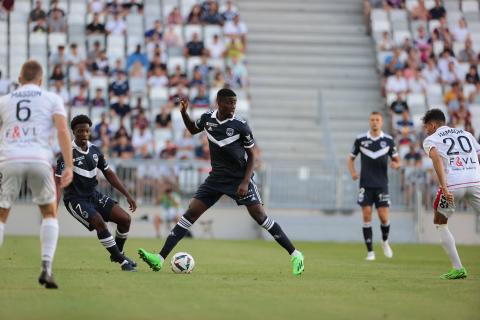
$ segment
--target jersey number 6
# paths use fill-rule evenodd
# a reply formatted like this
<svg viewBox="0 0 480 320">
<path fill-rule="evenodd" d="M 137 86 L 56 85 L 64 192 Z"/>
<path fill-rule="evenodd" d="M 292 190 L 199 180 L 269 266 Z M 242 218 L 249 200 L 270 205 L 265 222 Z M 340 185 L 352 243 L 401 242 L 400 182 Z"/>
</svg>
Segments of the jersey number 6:
<svg viewBox="0 0 480 320">
<path fill-rule="evenodd" d="M 28 121 L 31 115 L 31 111 L 29 107 L 24 105 L 32 102 L 29 100 L 19 100 L 16 106 L 16 117 L 19 121 L 24 122 Z M 22 107 L 22 103 L 24 104 Z"/>
</svg>

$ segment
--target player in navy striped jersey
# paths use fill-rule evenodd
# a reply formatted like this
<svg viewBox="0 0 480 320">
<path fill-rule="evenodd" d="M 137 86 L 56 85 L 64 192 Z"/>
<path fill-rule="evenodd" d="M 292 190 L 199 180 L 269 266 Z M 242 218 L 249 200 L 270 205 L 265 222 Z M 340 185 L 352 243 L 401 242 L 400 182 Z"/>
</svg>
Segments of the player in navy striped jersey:
<svg viewBox="0 0 480 320">
<path fill-rule="evenodd" d="M 185 99 L 181 100 L 181 112 L 184 123 L 191 134 L 196 134 L 203 131 L 208 136 L 212 170 L 209 176 L 196 192 L 186 212 L 171 232 L 159 254 L 151 253 L 139 248 L 139 256 L 155 271 L 159 271 L 165 259 L 175 246 L 182 239 L 193 224 L 204 212 L 218 201 L 222 195 L 227 195 L 236 201 L 238 205 L 245 205 L 252 218 L 270 233 L 273 237 L 291 256 L 293 275 L 299 275 L 304 271 L 303 254 L 296 249 L 278 224 L 271 218 L 266 215 L 257 187 L 253 179 L 253 172 L 255 160 L 255 142 L 251 131 L 247 123 L 235 116 L 236 95 L 231 89 L 221 89 L 217 94 L 218 109 L 216 111 L 204 113 L 196 122 L 192 121 L 187 113 L 188 103 Z"/>
<path fill-rule="evenodd" d="M 383 120 L 382 115 L 378 112 L 372 112 L 369 119 L 370 125 L 370 129 L 367 133 L 359 135 L 355 141 L 352 151 L 348 159 L 348 167 L 353 180 L 357 180 L 359 178 L 354 165 L 354 161 L 358 154 L 361 154 L 361 169 L 358 200 L 358 204 L 362 207 L 363 221 L 363 234 L 368 253 L 367 254 L 366 260 L 370 261 L 375 260 L 375 254 L 373 250 L 372 239 L 372 229 L 371 225 L 372 215 L 372 205 L 375 204 L 381 224 L 382 240 L 381 244 L 384 254 L 387 258 L 393 258 L 393 252 L 388 242 L 388 238 L 390 229 L 389 216 L 389 212 L 390 198 L 388 188 L 388 158 L 392 159 L 390 167 L 397 170 L 400 166 L 400 161 L 393 138 L 382 131 Z"/>
<path fill-rule="evenodd" d="M 125 196 L 132 212 L 136 211 L 136 202 L 107 163 L 104 156 L 99 148 L 89 142 L 91 120 L 85 115 L 80 115 L 71 120 L 71 128 L 74 134 L 73 149 L 73 169 L 74 175 L 72 183 L 64 189 L 64 203 L 69 213 L 90 231 L 96 230 L 98 238 L 104 247 L 110 252 L 112 261 L 119 263 L 123 271 L 135 271 L 136 263 L 127 258 L 123 253 L 123 248 L 128 235 L 131 221 L 130 215 L 108 196 L 102 194 L 96 190 L 98 169 L 102 172 L 109 183 Z M 105 223 L 109 221 L 116 223 L 117 227 L 115 240 L 110 233 Z M 57 162 L 56 176 L 60 177 L 65 163 L 61 156 Z M 59 189 L 59 182 L 57 178 L 57 202 L 59 201 L 61 193 Z"/>
</svg>

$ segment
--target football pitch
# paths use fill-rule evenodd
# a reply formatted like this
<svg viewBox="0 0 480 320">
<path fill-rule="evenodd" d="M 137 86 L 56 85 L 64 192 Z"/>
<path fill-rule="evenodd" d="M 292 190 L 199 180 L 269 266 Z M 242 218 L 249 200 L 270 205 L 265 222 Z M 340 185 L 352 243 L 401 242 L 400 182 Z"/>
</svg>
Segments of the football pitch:
<svg viewBox="0 0 480 320">
<path fill-rule="evenodd" d="M 297 242 L 297 247 L 304 252 L 306 269 L 301 277 L 292 277 L 288 256 L 276 243 L 268 241 L 183 240 L 175 250 L 190 252 L 197 262 L 193 274 L 173 274 L 167 262 L 161 272 L 151 272 L 134 252 L 140 246 L 148 250 L 158 249 L 164 241 L 149 239 L 130 239 L 126 246 L 127 253 L 139 263 L 138 273 L 121 272 L 118 266 L 109 261 L 107 253 L 97 240 L 92 238 L 60 238 L 58 246 L 54 271 L 60 290 L 46 290 L 36 283 L 39 272 L 39 240 L 35 237 L 10 237 L 0 249 L 0 320 L 31 319 L 90 319 L 350 319 L 480 319 L 480 246 L 459 246 L 459 252 L 470 274 L 467 279 L 452 281 L 441 280 L 437 277 L 449 269 L 448 259 L 440 245 L 393 245 L 395 256 L 391 261 L 383 257 L 380 248 L 376 246 L 377 258 L 375 262 L 363 261 L 365 252 L 363 244 L 348 244 Z"/>
</svg>

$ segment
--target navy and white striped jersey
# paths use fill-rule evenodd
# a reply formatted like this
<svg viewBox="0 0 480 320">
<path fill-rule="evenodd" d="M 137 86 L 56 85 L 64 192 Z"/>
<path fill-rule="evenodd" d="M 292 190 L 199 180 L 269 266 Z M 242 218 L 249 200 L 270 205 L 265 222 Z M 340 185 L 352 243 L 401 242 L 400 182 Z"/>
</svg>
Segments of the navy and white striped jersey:
<svg viewBox="0 0 480 320">
<path fill-rule="evenodd" d="M 393 139 L 390 135 L 384 134 L 382 131 L 379 137 L 372 137 L 369 132 L 357 136 L 352 149 L 351 155 L 354 159 L 361 152 L 361 162 L 360 187 L 379 188 L 385 188 L 388 184 L 388 158 L 398 156 L 397 150 Z"/>
<path fill-rule="evenodd" d="M 245 173 L 247 162 L 246 148 L 252 148 L 255 144 L 253 135 L 246 121 L 234 117 L 221 121 L 217 119 L 217 111 L 204 113 L 195 123 L 196 127 L 205 131 L 209 141 L 209 146 L 212 169 L 211 176 L 224 176 L 238 178 L 243 178 Z"/>
<path fill-rule="evenodd" d="M 105 172 L 109 167 L 101 150 L 96 146 L 89 142 L 87 150 L 85 152 L 72 141 L 73 153 L 73 180 L 71 184 L 64 189 L 64 199 L 73 198 L 87 198 L 93 195 L 96 187 L 98 183 L 97 178 L 97 169 Z M 60 156 L 57 162 L 57 166 L 55 174 L 57 177 L 61 177 L 62 172 L 64 168 L 64 161 L 62 156 Z"/>
</svg>

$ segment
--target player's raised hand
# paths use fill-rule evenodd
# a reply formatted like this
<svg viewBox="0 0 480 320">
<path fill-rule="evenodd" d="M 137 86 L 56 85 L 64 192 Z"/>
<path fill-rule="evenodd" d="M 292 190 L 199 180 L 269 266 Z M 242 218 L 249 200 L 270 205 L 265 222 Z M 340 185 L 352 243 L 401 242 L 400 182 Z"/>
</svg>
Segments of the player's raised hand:
<svg viewBox="0 0 480 320">
<path fill-rule="evenodd" d="M 188 106 L 189 105 L 188 100 L 185 96 L 183 96 L 179 98 L 181 109 L 179 110 L 183 113 L 187 112 Z"/>
<path fill-rule="evenodd" d="M 73 168 L 71 167 L 65 167 L 62 173 L 61 180 L 61 184 L 60 182 L 61 188 L 65 188 L 66 187 L 72 182 L 73 178 Z"/>
<path fill-rule="evenodd" d="M 129 205 L 129 208 L 131 212 L 135 212 L 137 207 L 135 199 L 134 199 L 131 197 L 127 197 L 127 201 Z"/>
</svg>

